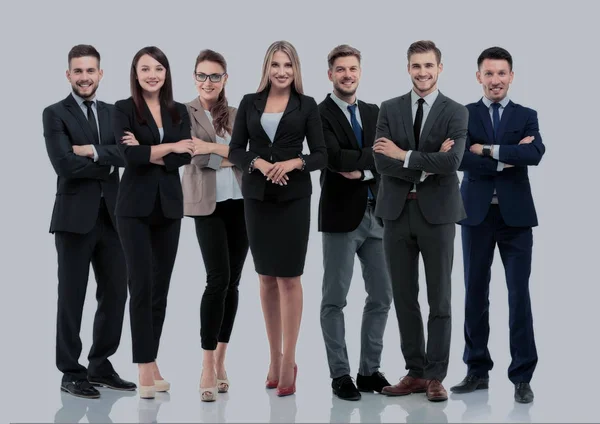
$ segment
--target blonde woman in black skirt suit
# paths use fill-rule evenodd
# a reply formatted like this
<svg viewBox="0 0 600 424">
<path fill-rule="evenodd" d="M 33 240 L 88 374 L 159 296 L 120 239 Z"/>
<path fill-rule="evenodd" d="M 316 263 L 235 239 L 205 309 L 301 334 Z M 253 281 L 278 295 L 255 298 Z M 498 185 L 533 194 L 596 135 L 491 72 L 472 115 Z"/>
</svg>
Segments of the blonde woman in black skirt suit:
<svg viewBox="0 0 600 424">
<path fill-rule="evenodd" d="M 256 271 L 259 275 L 261 300 L 270 348 L 270 364 L 266 384 L 267 388 L 277 388 L 277 396 L 294 395 L 297 371 L 295 351 L 301 321 L 303 298 L 301 282 L 309 237 L 311 186 L 310 172 L 322 169 L 327 165 L 327 155 L 318 108 L 314 99 L 304 95 L 299 60 L 296 50 L 288 41 L 277 41 L 268 48 L 264 60 L 261 80 L 257 93 L 246 94 L 240 103 L 234 125 L 230 147 L 229 160 L 243 170 L 242 185 L 246 223 L 250 247 Z M 302 155 L 304 138 L 308 143 L 310 154 Z"/>
</svg>

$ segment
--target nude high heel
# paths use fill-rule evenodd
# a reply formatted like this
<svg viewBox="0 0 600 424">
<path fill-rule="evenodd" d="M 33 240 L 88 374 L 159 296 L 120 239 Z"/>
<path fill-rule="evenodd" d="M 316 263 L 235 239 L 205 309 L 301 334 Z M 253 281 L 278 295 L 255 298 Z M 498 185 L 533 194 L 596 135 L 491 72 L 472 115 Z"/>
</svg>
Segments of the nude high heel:
<svg viewBox="0 0 600 424">
<path fill-rule="evenodd" d="M 199 389 L 199 390 L 201 394 L 201 401 L 206 402 L 212 402 L 216 400 L 218 391 L 217 387 L 215 387 L 203 388 L 200 382 Z M 217 380 L 217 385 L 218 387 L 218 381 L 220 380 Z M 202 380 L 202 376 L 201 374 L 201 379 L 199 380 Z"/>
</svg>

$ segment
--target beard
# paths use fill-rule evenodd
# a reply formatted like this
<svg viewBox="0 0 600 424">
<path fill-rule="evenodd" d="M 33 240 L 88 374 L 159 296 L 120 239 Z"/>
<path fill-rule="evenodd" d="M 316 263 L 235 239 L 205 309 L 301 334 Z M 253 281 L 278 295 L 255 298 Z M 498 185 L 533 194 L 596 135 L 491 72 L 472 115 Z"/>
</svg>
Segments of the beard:
<svg viewBox="0 0 600 424">
<path fill-rule="evenodd" d="M 89 94 L 85 94 L 82 88 L 77 85 L 78 84 L 73 85 L 73 91 L 79 96 L 85 99 L 90 99 L 94 96 L 96 91 L 98 87 L 98 85 L 94 85 L 92 82 L 91 88 L 91 92 L 90 90 Z"/>
</svg>

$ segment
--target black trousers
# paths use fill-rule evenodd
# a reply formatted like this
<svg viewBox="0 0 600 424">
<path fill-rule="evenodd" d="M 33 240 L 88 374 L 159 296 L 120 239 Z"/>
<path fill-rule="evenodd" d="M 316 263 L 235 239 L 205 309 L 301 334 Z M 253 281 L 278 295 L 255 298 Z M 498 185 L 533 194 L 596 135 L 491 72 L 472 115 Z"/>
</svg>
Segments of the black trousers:
<svg viewBox="0 0 600 424">
<path fill-rule="evenodd" d="M 56 352 L 56 363 L 58 368 L 64 375 L 64 379 L 83 379 L 89 376 L 106 376 L 115 372 L 108 358 L 116 352 L 120 342 L 127 293 L 126 266 L 120 241 L 109 214 L 103 198 L 100 205 L 97 221 L 92 231 L 86 234 L 79 234 L 67 232 L 55 232 L 55 241 L 58 257 L 58 290 Z M 97 283 L 96 298 L 98 303 L 93 325 L 93 342 L 88 357 L 89 365 L 87 369 L 78 362 L 83 346 L 79 335 L 91 262 Z"/>
<path fill-rule="evenodd" d="M 538 361 L 533 325 L 533 319 L 529 289 L 529 280 L 531 269 L 533 238 L 531 227 L 510 227 L 504 222 L 498 205 L 492 204 L 484 222 L 476 226 L 462 226 L 462 235 L 465 282 L 465 321 L 464 325 L 465 347 L 463 359 L 468 366 L 468 373 L 485 377 L 494 365 L 488 347 L 490 330 L 489 323 L 489 289 L 491 277 L 491 268 L 495 248 L 497 244 L 504 267 L 508 291 L 510 344 L 511 362 L 508 369 L 508 377 L 512 383 L 530 382 Z"/>
<path fill-rule="evenodd" d="M 197 236 L 206 270 L 207 278 L 206 288 L 203 294 L 200 308 L 201 330 L 201 340 L 202 348 L 206 350 L 215 350 L 218 342 L 228 343 L 230 338 L 238 306 L 239 293 L 238 289 L 244 264 L 248 251 L 248 241 L 244 213 L 244 200 L 230 200 L 216 203 L 215 211 L 211 215 L 194 217 Z"/>
<path fill-rule="evenodd" d="M 181 219 L 171 219 L 164 217 L 158 194 L 157 201 L 151 214 L 147 217 L 129 217 L 117 216 L 117 223 L 126 261 L 129 280 L 130 306 L 129 304 L 132 339 L 133 363 L 149 363 L 155 361 L 159 347 L 162 330 L 166 312 L 167 298 L 173 268 L 177 252 L 180 233 Z"/>
<path fill-rule="evenodd" d="M 401 348 L 409 375 L 416 378 L 435 379 L 443 381 L 447 373 L 451 339 L 451 276 L 454 252 L 455 224 L 430 224 L 423 216 L 416 200 L 408 200 L 399 218 L 395 220 L 385 220 L 383 241 L 386 261 L 392 281 L 393 296 L 400 332 Z M 419 252 L 424 263 L 429 314 L 427 321 L 427 344 L 425 344 L 423 322 L 418 300 L 419 286 Z"/>
</svg>

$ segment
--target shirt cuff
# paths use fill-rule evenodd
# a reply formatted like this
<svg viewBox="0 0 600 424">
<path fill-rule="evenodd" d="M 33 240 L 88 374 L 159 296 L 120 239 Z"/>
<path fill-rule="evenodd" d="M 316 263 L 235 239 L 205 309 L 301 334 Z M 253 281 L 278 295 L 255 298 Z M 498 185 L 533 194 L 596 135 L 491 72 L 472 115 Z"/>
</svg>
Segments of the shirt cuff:
<svg viewBox="0 0 600 424">
<path fill-rule="evenodd" d="M 498 161 L 497 170 L 499 172 L 503 171 L 504 167 L 505 164 L 502 162 Z"/>
<path fill-rule="evenodd" d="M 500 145 L 493 145 L 493 150 L 492 157 L 497 160 L 499 160 L 499 155 Z"/>
<path fill-rule="evenodd" d="M 364 175 L 364 181 L 370 180 L 374 178 L 374 177 L 371 171 L 367 170 L 365 170 L 363 171 Z"/>
<path fill-rule="evenodd" d="M 406 168 L 408 168 L 409 164 L 410 154 L 411 156 L 412 150 L 410 150 L 406 152 L 406 154 L 403 167 Z"/>
<path fill-rule="evenodd" d="M 97 162 L 99 157 L 96 149 L 94 145 L 92 143 L 91 145 L 93 152 L 93 161 L 96 162 Z"/>
<path fill-rule="evenodd" d="M 115 168 L 112 164 L 110 170 L 109 174 L 112 174 L 115 169 Z"/>
<path fill-rule="evenodd" d="M 423 182 L 427 177 L 427 173 L 424 171 L 422 171 L 422 176 L 421 174 L 420 182 Z"/>
</svg>

